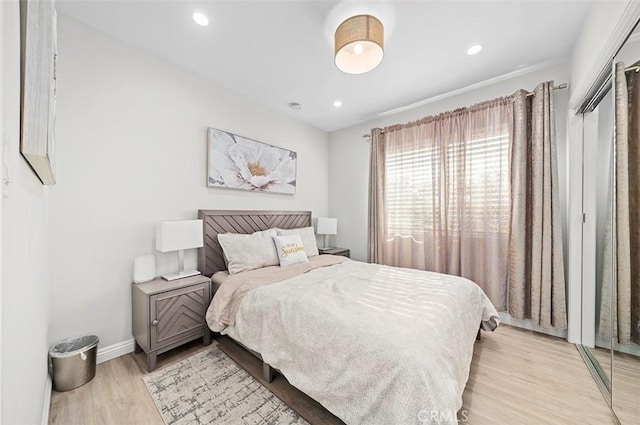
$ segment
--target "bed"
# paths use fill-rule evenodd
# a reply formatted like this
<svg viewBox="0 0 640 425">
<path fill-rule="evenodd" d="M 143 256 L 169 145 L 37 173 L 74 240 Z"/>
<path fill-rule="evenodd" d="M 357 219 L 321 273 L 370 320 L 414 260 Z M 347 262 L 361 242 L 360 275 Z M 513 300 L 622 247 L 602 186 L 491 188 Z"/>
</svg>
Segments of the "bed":
<svg viewBox="0 0 640 425">
<path fill-rule="evenodd" d="M 230 275 L 225 272 L 225 258 L 217 237 L 221 233 L 251 233 L 272 228 L 293 229 L 311 225 L 311 212 L 227 211 L 201 210 L 198 217 L 203 219 L 205 242 L 199 256 L 199 269 L 219 286 L 207 314 L 207 322 L 212 330 L 229 336 L 263 360 L 267 372 L 277 369 L 291 384 L 319 402 L 328 410 L 348 424 L 458 424 L 456 413 L 462 406 L 462 394 L 467 381 L 478 327 L 492 331 L 498 324 L 498 314 L 486 296 L 476 284 L 464 278 L 422 271 L 369 264 L 329 255 L 310 257 L 309 262 L 283 268 L 272 266 Z"/>
</svg>

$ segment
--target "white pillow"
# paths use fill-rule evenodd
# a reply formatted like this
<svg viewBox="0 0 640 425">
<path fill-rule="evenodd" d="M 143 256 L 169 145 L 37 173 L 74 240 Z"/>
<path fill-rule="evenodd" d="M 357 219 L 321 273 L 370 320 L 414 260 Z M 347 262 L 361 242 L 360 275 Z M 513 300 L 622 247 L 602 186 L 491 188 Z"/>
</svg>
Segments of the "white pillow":
<svg viewBox="0 0 640 425">
<path fill-rule="evenodd" d="M 218 240 L 224 252 L 228 265 L 228 270 L 230 274 L 234 274 L 263 267 L 278 265 L 279 261 L 273 240 L 277 233 L 275 229 L 268 229 L 270 230 L 256 232 L 252 234 L 238 234 L 232 233 L 218 234 Z"/>
<path fill-rule="evenodd" d="M 293 264 L 302 263 L 307 263 L 308 259 L 303 246 L 301 238 L 299 234 L 291 234 L 293 235 L 279 236 L 274 236 L 273 238 L 280 262 L 280 267 L 285 267 Z"/>
<path fill-rule="evenodd" d="M 286 229 L 276 229 L 278 236 L 283 236 L 295 234 L 299 234 L 301 238 L 304 249 L 307 257 L 310 257 L 319 255 L 316 239 L 313 227 L 304 227 L 306 228 Z"/>
</svg>

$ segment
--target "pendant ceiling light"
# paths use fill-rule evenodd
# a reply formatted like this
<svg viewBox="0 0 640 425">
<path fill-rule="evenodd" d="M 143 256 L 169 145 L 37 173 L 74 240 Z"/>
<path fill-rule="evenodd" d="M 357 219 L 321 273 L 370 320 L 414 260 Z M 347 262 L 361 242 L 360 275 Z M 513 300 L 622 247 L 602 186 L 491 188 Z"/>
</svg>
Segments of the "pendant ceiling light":
<svg viewBox="0 0 640 425">
<path fill-rule="evenodd" d="M 349 18 L 340 24 L 335 33 L 335 65 L 342 71 L 349 74 L 360 74 L 368 72 L 377 67 L 382 61 L 384 54 L 384 28 L 382 24 L 376 17 L 369 15 L 357 15 Z"/>
</svg>

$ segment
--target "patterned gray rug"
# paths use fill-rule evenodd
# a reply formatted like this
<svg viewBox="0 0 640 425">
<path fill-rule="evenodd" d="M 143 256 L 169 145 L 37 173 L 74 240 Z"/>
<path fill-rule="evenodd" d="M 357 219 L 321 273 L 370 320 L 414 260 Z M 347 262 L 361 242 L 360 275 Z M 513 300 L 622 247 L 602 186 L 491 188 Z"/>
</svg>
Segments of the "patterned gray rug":
<svg viewBox="0 0 640 425">
<path fill-rule="evenodd" d="M 193 424 L 214 424 L 218 425 L 261 424 L 285 425 L 290 424 L 308 424 L 306 421 L 241 368 L 218 348 L 217 344 L 212 344 L 210 347 L 174 364 L 146 375 L 143 379 L 151 396 L 159 410 L 166 425 Z"/>
</svg>

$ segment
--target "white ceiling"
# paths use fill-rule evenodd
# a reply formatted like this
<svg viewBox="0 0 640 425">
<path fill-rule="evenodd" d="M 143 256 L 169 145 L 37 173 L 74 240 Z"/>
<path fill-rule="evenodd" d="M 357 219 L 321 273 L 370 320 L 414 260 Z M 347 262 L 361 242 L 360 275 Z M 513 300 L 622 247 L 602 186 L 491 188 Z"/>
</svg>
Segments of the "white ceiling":
<svg viewBox="0 0 640 425">
<path fill-rule="evenodd" d="M 71 16 L 128 43 L 145 49 L 195 72 L 233 91 L 326 131 L 332 131 L 370 119 L 384 112 L 528 67 L 567 60 L 589 6 L 589 1 L 388 1 L 375 3 L 295 0 L 283 1 L 73 1 L 57 0 L 57 12 Z M 351 15 L 364 12 L 378 16 L 385 26 L 385 56 L 381 65 L 370 73 L 359 75 L 342 74 L 333 63 L 333 33 L 338 24 Z M 190 17 L 195 10 L 205 12 L 211 23 L 206 27 L 197 26 Z M 467 56 L 466 49 L 474 43 L 480 43 L 485 47 L 477 56 Z M 286 105 L 290 102 L 302 103 L 301 111 L 293 111 Z M 339 99 L 344 103 L 341 108 L 333 108 L 333 101 Z"/>
</svg>

